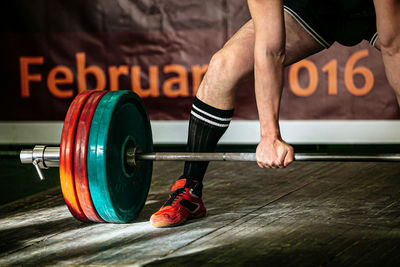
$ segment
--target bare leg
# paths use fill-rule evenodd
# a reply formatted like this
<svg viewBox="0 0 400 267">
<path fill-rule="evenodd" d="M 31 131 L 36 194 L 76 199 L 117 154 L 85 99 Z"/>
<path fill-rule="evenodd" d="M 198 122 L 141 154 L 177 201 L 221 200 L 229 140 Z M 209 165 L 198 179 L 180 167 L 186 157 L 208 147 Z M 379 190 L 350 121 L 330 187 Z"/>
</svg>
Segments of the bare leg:
<svg viewBox="0 0 400 267">
<path fill-rule="evenodd" d="M 250 20 L 213 56 L 210 62 L 208 70 L 201 84 L 197 93 L 197 97 L 204 102 L 214 107 L 227 110 L 234 108 L 236 90 L 238 83 L 253 73 L 254 42 L 254 29 L 252 20 Z M 324 48 L 288 14 L 285 11 L 286 45 L 286 51 L 285 66 L 289 65 L 320 51 Z"/>
<path fill-rule="evenodd" d="M 377 21 L 378 39 L 375 46 L 381 51 L 386 74 L 389 83 L 394 90 L 395 91 L 398 103 L 400 106 L 400 1 L 396 0 L 374 0 Z"/>
<path fill-rule="evenodd" d="M 189 124 L 187 151 L 202 152 L 213 151 L 218 141 L 225 131 L 232 117 L 237 84 L 253 72 L 253 55 L 254 37 L 253 22 L 249 21 L 226 43 L 224 47 L 213 56 L 210 62 L 208 70 L 201 84 L 192 108 Z M 186 220 L 195 217 L 204 216 L 205 208 L 201 198 L 202 182 L 209 162 L 185 162 L 184 173 L 172 187 L 174 191 L 162 208 L 151 217 L 152 224 L 157 227 L 177 225 Z M 286 59 L 285 64 L 290 64 L 323 49 L 290 15 L 285 14 L 286 36 Z M 192 215 L 188 215 L 180 211 L 188 209 L 181 206 L 187 202 L 197 203 L 198 211 Z M 181 191 L 192 192 L 184 195 L 190 199 L 185 202 L 175 200 L 177 196 L 182 197 Z"/>
<path fill-rule="evenodd" d="M 253 57 L 254 37 L 253 22 L 249 21 L 226 43 L 224 47 L 213 56 L 210 62 L 208 70 L 200 86 L 192 107 L 189 123 L 187 150 L 194 152 L 202 152 L 213 151 L 217 143 L 227 128 L 232 117 L 236 93 L 237 84 L 253 72 Z M 156 227 L 177 225 L 188 219 L 205 215 L 205 208 L 201 198 L 202 182 L 209 162 L 185 162 L 184 173 L 173 186 L 173 192 L 169 199 L 159 211 L 152 215 L 150 222 Z M 286 55 L 285 64 L 290 64 L 323 49 L 290 15 L 285 14 L 286 37 Z M 192 215 L 180 211 L 189 209 L 182 206 L 189 201 L 199 209 Z M 176 197 L 183 197 L 182 192 L 186 192 L 184 201 L 175 201 Z"/>
</svg>

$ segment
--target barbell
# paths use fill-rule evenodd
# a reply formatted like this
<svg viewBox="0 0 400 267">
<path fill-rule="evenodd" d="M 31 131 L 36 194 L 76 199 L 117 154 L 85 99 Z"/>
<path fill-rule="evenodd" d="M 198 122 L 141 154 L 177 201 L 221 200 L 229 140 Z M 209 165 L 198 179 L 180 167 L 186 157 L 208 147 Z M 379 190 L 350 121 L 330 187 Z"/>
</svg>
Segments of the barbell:
<svg viewBox="0 0 400 267">
<path fill-rule="evenodd" d="M 37 145 L 32 149 L 25 149 L 20 152 L 21 163 L 30 163 L 34 165 L 40 178 L 45 179 L 41 170 L 51 167 L 59 167 L 62 193 L 67 206 L 73 216 L 82 221 L 121 223 L 129 222 L 136 218 L 141 210 L 147 197 L 151 181 L 153 161 L 256 161 L 256 153 L 154 153 L 151 128 L 149 118 L 143 102 L 133 91 L 86 91 L 77 95 L 71 104 L 66 115 L 62 131 L 60 147 Z M 300 153 L 295 153 L 293 158 L 297 161 L 400 161 L 400 154 L 363 154 L 355 155 Z"/>
</svg>

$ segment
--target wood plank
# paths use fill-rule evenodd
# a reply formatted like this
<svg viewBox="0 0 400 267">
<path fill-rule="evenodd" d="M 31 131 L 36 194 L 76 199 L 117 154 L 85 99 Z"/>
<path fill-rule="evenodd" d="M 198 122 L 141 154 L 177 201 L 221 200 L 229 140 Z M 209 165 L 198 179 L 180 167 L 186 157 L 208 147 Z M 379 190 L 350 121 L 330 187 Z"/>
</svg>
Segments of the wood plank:
<svg viewBox="0 0 400 267">
<path fill-rule="evenodd" d="M 263 263 L 299 265 L 359 264 L 383 262 L 396 263 L 395 257 L 399 252 L 398 240 L 400 228 L 399 185 L 400 169 L 396 163 L 305 163 L 297 162 L 288 168 L 275 170 L 257 168 L 254 163 L 212 163 L 205 181 L 204 198 L 208 212 L 208 216 L 179 227 L 163 229 L 154 229 L 147 220 L 162 204 L 168 196 L 168 188 L 181 173 L 182 165 L 169 162 L 156 162 L 150 193 L 146 204 L 139 218 L 130 224 L 89 224 L 79 222 L 73 219 L 64 205 L 59 188 L 0 208 L 0 265 L 21 264 L 140 264 L 161 265 L 226 264 L 239 265 Z"/>
<path fill-rule="evenodd" d="M 343 171 L 336 171 L 336 176 L 329 178 L 333 173 L 327 171 L 324 177 L 276 203 L 266 207 L 264 212 L 247 220 L 244 224 L 239 224 L 228 231 L 222 228 L 223 233 L 198 240 L 175 254 L 158 261 L 154 265 L 169 263 L 173 262 L 178 264 L 185 261 L 189 254 L 194 260 L 201 252 L 193 253 L 197 249 L 204 247 L 199 261 L 207 259 L 209 263 L 222 264 L 248 264 L 261 263 L 265 261 L 275 264 L 307 264 L 314 265 L 325 264 L 338 258 L 346 258 L 344 253 L 339 253 L 352 245 L 360 243 L 359 239 L 364 238 L 368 244 L 373 238 L 373 233 L 378 229 L 384 232 L 391 228 L 398 229 L 400 225 L 395 221 L 382 221 L 382 213 L 386 212 L 387 216 L 397 219 L 400 212 L 392 203 L 397 201 L 399 188 L 388 191 L 388 183 L 397 185 L 399 174 L 399 168 L 394 168 L 394 174 L 388 176 L 378 168 L 380 164 L 373 166 L 369 164 L 351 164 L 351 170 L 347 169 L 345 176 L 340 177 Z M 372 255 L 362 263 L 382 262 L 383 258 Z M 350 263 L 359 261 L 360 256 L 356 253 L 350 254 Z M 391 259 L 397 259 L 392 255 L 397 255 L 398 249 L 391 249 Z M 382 242 L 375 242 L 375 248 L 382 244 L 381 250 L 387 250 Z M 366 196 L 371 198 L 370 188 L 373 188 L 374 199 L 367 201 Z M 393 240 L 388 248 L 393 247 L 397 240 Z M 322 188 L 324 193 L 319 192 L 315 188 Z M 250 248 L 256 252 L 252 253 L 245 249 Z M 368 251 L 363 251 L 363 255 L 368 255 Z M 379 204 L 385 201 L 392 204 Z M 276 219 L 271 220 L 269 216 Z M 344 263 L 349 263 L 346 259 Z"/>
</svg>

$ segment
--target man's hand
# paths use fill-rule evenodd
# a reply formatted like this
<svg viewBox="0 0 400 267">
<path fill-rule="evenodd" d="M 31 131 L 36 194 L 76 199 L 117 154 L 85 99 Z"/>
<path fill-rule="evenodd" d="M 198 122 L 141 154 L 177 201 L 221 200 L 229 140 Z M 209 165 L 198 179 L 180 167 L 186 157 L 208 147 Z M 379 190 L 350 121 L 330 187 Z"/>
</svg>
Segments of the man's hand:
<svg viewBox="0 0 400 267">
<path fill-rule="evenodd" d="M 262 138 L 257 148 L 256 153 L 257 164 L 262 168 L 266 167 L 269 168 L 283 168 L 289 165 L 294 159 L 294 151 L 292 146 L 291 146 L 281 139 L 268 139 Z"/>
</svg>

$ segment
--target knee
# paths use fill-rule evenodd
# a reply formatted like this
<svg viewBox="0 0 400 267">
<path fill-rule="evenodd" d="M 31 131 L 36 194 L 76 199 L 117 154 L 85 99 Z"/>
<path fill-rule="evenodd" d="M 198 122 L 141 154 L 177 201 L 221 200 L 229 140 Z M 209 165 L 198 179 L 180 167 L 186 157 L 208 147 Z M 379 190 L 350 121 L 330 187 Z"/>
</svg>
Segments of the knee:
<svg viewBox="0 0 400 267">
<path fill-rule="evenodd" d="M 398 35 L 380 35 L 379 38 L 380 49 L 382 54 L 386 56 L 392 56 L 400 54 L 400 36 Z"/>
<path fill-rule="evenodd" d="M 225 75 L 230 65 L 232 66 L 233 62 L 230 62 L 230 60 L 227 54 L 222 50 L 220 50 L 213 55 L 210 61 L 208 69 L 208 72 L 211 72 L 211 74 L 220 75 L 218 74 L 223 74 Z"/>
<path fill-rule="evenodd" d="M 207 71 L 197 93 L 197 95 L 204 98 L 207 97 L 217 98 L 221 96 L 226 98 L 235 94 L 235 89 L 236 79 L 233 74 L 231 70 L 231 59 L 223 51 L 219 51 L 213 55 L 209 63 Z"/>
<path fill-rule="evenodd" d="M 208 71 L 212 75 L 219 75 L 219 80 L 223 80 L 230 84 L 234 83 L 235 84 L 248 75 L 252 70 L 252 64 L 248 58 L 245 58 L 236 51 L 232 49 L 223 48 L 213 55 L 211 59 L 209 64 Z"/>
<path fill-rule="evenodd" d="M 237 84 L 250 72 L 252 67 L 250 63 L 246 63 L 243 56 L 239 55 L 232 47 L 224 47 L 213 55 L 209 63 L 208 69 L 200 87 L 198 92 L 205 95 L 222 96 L 231 96 L 235 94 L 237 88 Z"/>
</svg>

